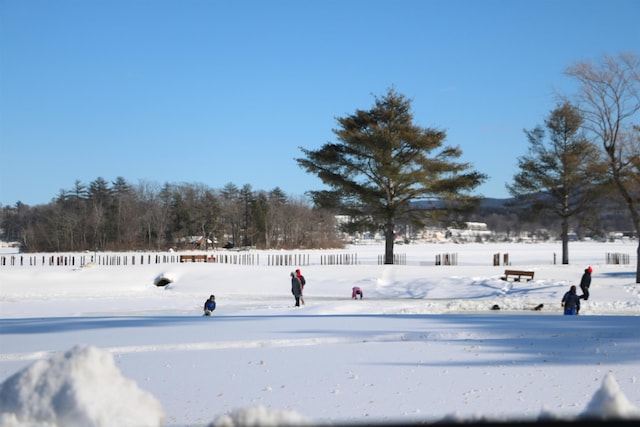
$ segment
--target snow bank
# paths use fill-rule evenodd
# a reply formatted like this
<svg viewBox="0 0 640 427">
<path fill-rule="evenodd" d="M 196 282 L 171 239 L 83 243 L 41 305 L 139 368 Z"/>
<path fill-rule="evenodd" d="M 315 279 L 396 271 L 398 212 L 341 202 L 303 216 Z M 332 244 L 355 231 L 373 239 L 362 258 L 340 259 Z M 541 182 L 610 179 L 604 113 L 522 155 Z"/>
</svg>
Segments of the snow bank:
<svg viewBox="0 0 640 427">
<path fill-rule="evenodd" d="M 208 427 L 233 427 L 272 426 L 292 426 L 313 425 L 312 421 L 293 411 L 287 411 L 271 409 L 261 405 L 244 409 L 237 409 L 228 414 L 222 415 L 216 418 Z"/>
<path fill-rule="evenodd" d="M 66 427 L 131 426 L 141 427 L 161 426 L 164 419 L 164 413 L 160 403 L 152 395 L 139 389 L 135 382 L 123 377 L 115 365 L 112 354 L 94 347 L 86 346 L 77 346 L 66 352 L 55 356 L 48 360 L 40 360 L 9 378 L 0 387 L 0 427 L 41 425 Z"/>
<path fill-rule="evenodd" d="M 622 392 L 613 374 L 610 371 L 603 380 L 602 386 L 594 395 L 584 412 L 582 417 L 589 419 L 640 419 L 640 410 L 634 406 Z"/>
<path fill-rule="evenodd" d="M 151 395 L 139 389 L 134 382 L 123 377 L 116 366 L 110 353 L 91 346 L 76 346 L 65 353 L 57 355 L 48 360 L 41 360 L 9 378 L 0 387 L 0 427 L 84 427 L 131 426 L 142 427 L 163 425 L 164 413 L 160 403 Z M 608 373 L 580 418 L 610 420 L 640 418 L 640 411 L 625 397 L 612 373 Z M 311 420 L 294 411 L 274 409 L 260 405 L 247 408 L 239 408 L 218 417 L 207 427 L 314 425 Z M 558 419 L 554 414 L 542 410 L 539 419 Z M 441 422 L 462 422 L 454 415 L 450 415 Z M 481 417 L 477 421 L 487 421 Z"/>
</svg>

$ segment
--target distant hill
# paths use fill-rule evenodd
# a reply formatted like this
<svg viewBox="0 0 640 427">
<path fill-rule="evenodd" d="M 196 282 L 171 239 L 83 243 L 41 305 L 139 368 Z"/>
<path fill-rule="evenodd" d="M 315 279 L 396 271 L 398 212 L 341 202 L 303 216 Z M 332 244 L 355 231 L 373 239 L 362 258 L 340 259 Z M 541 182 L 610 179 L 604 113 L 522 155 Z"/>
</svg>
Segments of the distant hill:
<svg viewBox="0 0 640 427">
<path fill-rule="evenodd" d="M 527 202 L 517 202 L 517 198 L 511 198 L 486 198 L 482 199 L 477 209 L 467 219 L 468 221 L 486 223 L 491 230 L 498 232 L 510 232 L 515 230 L 521 232 L 536 232 L 540 230 L 552 230 L 555 234 L 560 232 L 560 218 L 549 212 L 534 212 Z M 633 236 L 633 227 L 628 210 L 624 207 L 616 204 L 609 200 L 604 200 L 599 203 L 594 203 L 591 209 L 571 218 L 570 223 L 571 229 L 581 237 L 604 236 L 611 232 L 622 232 L 626 235 Z M 428 209 L 444 207 L 444 203 L 435 200 L 414 202 L 416 206 Z"/>
</svg>

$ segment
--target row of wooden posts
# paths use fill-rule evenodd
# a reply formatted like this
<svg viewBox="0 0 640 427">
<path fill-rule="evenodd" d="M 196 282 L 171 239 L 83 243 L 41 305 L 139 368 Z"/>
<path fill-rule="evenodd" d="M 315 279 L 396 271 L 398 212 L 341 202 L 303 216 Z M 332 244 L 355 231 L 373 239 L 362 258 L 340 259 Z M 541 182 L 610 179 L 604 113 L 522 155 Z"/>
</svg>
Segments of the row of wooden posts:
<svg viewBox="0 0 640 427">
<path fill-rule="evenodd" d="M 10 255 L 0 256 L 0 267 L 5 266 L 62 266 L 81 267 L 91 265 L 124 266 L 130 265 L 165 264 L 193 262 L 248 265 L 260 265 L 260 253 L 236 253 L 184 254 L 136 254 L 132 255 L 112 254 L 94 254 L 40 255 Z M 287 254 L 266 254 L 266 262 L 267 266 L 308 266 L 311 262 L 309 253 L 289 253 Z M 320 254 L 320 265 L 356 265 L 360 263 L 357 253 L 339 253 L 337 254 Z M 396 254 L 394 256 L 394 264 L 406 264 L 406 254 Z M 384 255 L 379 255 L 378 264 L 384 264 Z"/>
<path fill-rule="evenodd" d="M 6 255 L 0 256 L 0 267 L 9 266 L 62 266 L 81 267 L 89 265 L 126 265 L 165 264 L 191 262 L 201 262 L 225 264 L 254 265 L 260 265 L 260 253 L 236 253 L 182 254 L 173 253 L 163 254 L 135 254 L 131 255 L 88 253 L 86 254 L 48 255 Z M 288 253 L 286 254 L 266 254 L 266 265 L 271 266 L 306 266 L 311 264 L 310 253 Z M 356 265 L 361 263 L 356 253 L 338 253 L 336 254 L 320 254 L 320 265 Z M 458 253 L 446 253 L 435 255 L 435 265 L 458 265 Z M 606 264 L 630 264 L 630 254 L 619 253 L 606 253 Z M 509 253 L 495 253 L 493 257 L 493 266 L 510 265 Z M 407 265 L 406 254 L 396 254 L 394 256 L 394 264 L 401 265 Z M 379 255 L 377 260 L 378 264 L 384 264 L 384 255 Z M 428 262 L 420 262 L 420 265 L 428 265 Z"/>
<path fill-rule="evenodd" d="M 500 266 L 500 253 L 497 253 L 493 255 L 493 265 L 496 266 Z M 510 265 L 509 262 L 509 255 L 510 254 L 507 253 L 503 254 L 503 265 L 507 266 Z"/>
<path fill-rule="evenodd" d="M 222 254 L 192 254 L 188 255 L 172 254 L 151 254 L 129 255 L 107 254 L 59 255 L 16 255 L 0 256 L 0 266 L 63 266 L 80 267 L 90 265 L 104 265 L 117 266 L 153 264 L 166 264 L 192 262 L 251 265 L 260 265 L 260 255 L 256 253 L 224 253 Z M 267 254 L 267 265 L 274 266 L 299 265 L 310 265 L 310 254 Z"/>
<path fill-rule="evenodd" d="M 446 253 L 444 254 L 440 254 L 436 255 L 435 261 L 435 265 L 443 265 L 448 266 L 457 265 L 458 263 L 458 258 L 457 253 Z"/>
<path fill-rule="evenodd" d="M 607 253 L 606 256 L 606 263 L 609 264 L 621 264 L 626 265 L 630 263 L 630 258 L 629 254 L 617 253 Z"/>
</svg>

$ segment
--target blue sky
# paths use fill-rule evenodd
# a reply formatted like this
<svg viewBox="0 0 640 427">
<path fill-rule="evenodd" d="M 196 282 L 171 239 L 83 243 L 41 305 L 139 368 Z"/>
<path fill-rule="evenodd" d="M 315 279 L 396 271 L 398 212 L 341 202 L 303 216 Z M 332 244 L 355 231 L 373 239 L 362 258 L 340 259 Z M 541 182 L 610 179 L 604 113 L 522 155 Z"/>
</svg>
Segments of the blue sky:
<svg viewBox="0 0 640 427">
<path fill-rule="evenodd" d="M 245 1 L 163 0 L 0 0 L 0 205 L 47 203 L 63 190 L 73 189 L 76 179 L 87 184 L 99 177 L 112 181 L 121 176 L 131 183 L 202 183 L 217 189 L 230 182 L 240 186 L 249 184 L 257 191 L 279 187 L 293 197 L 324 187 L 318 179 L 300 169 L 294 159 L 302 155 L 299 147 L 315 149 L 335 139 L 336 118 L 373 106 L 374 96 L 384 95 L 390 86 L 411 99 L 416 124 L 446 130 L 447 144 L 461 146 L 463 159 L 491 177 L 476 193 L 488 197 L 508 197 L 505 186 L 517 171 L 517 157 L 526 153 L 527 143 L 523 130 L 540 125 L 556 105 L 556 93 L 573 94 L 574 85 L 562 72 L 578 60 L 598 60 L 601 55 L 640 50 L 639 0 L 418 1 L 400 0 Z"/>
</svg>

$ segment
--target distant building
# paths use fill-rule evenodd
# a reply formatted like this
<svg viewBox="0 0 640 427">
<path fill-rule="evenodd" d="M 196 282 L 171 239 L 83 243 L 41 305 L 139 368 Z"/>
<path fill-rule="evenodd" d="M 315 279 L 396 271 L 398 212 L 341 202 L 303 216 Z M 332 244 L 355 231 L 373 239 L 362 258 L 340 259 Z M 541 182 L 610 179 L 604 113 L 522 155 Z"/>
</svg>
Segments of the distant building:
<svg viewBox="0 0 640 427">
<path fill-rule="evenodd" d="M 474 222 L 465 222 L 466 228 L 461 229 L 453 228 L 448 228 L 447 231 L 446 236 L 453 240 L 470 242 L 468 241 L 488 240 L 492 234 L 486 223 Z"/>
</svg>

